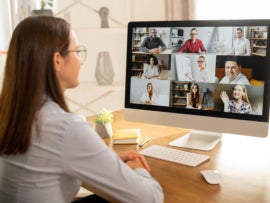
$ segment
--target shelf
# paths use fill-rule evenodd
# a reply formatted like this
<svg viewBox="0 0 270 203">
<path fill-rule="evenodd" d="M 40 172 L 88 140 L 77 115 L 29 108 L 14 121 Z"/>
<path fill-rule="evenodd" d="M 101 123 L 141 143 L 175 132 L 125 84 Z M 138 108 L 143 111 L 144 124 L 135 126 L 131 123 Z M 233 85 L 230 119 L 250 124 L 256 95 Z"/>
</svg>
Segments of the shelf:
<svg viewBox="0 0 270 203">
<path fill-rule="evenodd" d="M 130 69 L 133 71 L 143 71 L 143 69 Z"/>
<path fill-rule="evenodd" d="M 186 107 L 187 96 L 186 98 L 187 93 L 190 91 L 191 82 L 176 81 L 172 81 L 171 96 L 172 101 L 174 101 L 170 104 L 175 107 Z"/>
<path fill-rule="evenodd" d="M 186 99 L 186 96 L 172 96 L 173 99 Z"/>
<path fill-rule="evenodd" d="M 174 106 L 186 106 L 186 103 L 173 103 Z"/>
<path fill-rule="evenodd" d="M 178 88 L 174 88 L 171 90 L 176 91 L 182 91 L 185 92 L 183 91 L 189 92 L 189 90 L 188 89 Z"/>
<path fill-rule="evenodd" d="M 261 56 L 266 56 L 267 40 L 267 31 L 262 25 L 261 29 L 256 28 L 252 28 L 250 29 L 249 38 L 251 46 L 251 53 L 252 55 Z"/>
<path fill-rule="evenodd" d="M 136 28 L 134 28 L 132 34 L 132 41 L 133 39 L 132 46 L 132 51 L 139 51 L 139 46 L 140 48 L 141 41 L 143 38 L 148 36 L 149 35 L 148 28 L 144 28 L 147 30 L 145 31 L 146 30 L 142 31 L 136 31 Z"/>
<path fill-rule="evenodd" d="M 260 48 L 264 49 L 268 48 L 265 46 L 261 46 L 253 45 L 252 47 L 256 48 Z"/>
<path fill-rule="evenodd" d="M 256 52 L 252 52 L 252 55 L 261 56 L 265 56 L 265 54 L 257 53 Z"/>
<path fill-rule="evenodd" d="M 267 40 L 267 38 L 251 38 L 251 40 Z"/>
<path fill-rule="evenodd" d="M 132 32 L 135 34 L 149 34 L 149 32 Z"/>
</svg>

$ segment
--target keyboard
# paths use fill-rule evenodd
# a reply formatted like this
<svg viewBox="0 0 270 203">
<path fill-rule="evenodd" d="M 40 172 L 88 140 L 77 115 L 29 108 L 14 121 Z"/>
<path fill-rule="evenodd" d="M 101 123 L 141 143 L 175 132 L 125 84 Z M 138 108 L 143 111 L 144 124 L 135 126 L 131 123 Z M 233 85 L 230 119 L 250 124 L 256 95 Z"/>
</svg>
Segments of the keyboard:
<svg viewBox="0 0 270 203">
<path fill-rule="evenodd" d="M 211 159 L 209 158 L 211 157 L 204 155 L 195 153 L 187 152 L 182 150 L 171 148 L 166 147 L 157 145 L 152 145 L 140 151 L 140 153 L 146 156 L 163 160 L 170 161 L 176 163 L 185 165 L 195 167 Z"/>
</svg>

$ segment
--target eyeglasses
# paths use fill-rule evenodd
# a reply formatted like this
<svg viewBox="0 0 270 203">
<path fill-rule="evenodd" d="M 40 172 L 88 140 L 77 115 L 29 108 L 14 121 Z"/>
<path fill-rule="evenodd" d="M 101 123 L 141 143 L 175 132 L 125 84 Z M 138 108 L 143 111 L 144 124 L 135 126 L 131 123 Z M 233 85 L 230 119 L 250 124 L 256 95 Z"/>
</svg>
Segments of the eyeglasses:
<svg viewBox="0 0 270 203">
<path fill-rule="evenodd" d="M 86 46 L 80 45 L 77 50 L 67 50 L 66 53 L 71 52 L 76 52 L 78 56 L 82 63 L 85 62 L 85 61 L 87 57 L 87 51 L 85 47 Z"/>
<path fill-rule="evenodd" d="M 189 35 L 197 35 L 197 33 L 192 33 Z"/>
<path fill-rule="evenodd" d="M 197 63 L 203 63 L 205 61 L 197 61 Z"/>
<path fill-rule="evenodd" d="M 236 34 L 241 34 L 243 32 L 239 31 L 241 32 L 236 32 Z"/>
</svg>

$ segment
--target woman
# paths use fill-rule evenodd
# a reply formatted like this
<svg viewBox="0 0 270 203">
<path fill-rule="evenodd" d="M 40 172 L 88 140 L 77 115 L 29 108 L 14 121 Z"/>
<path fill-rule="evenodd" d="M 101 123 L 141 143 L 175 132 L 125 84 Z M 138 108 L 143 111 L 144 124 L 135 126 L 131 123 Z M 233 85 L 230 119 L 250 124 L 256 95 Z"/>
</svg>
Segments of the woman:
<svg viewBox="0 0 270 203">
<path fill-rule="evenodd" d="M 227 91 L 222 91 L 220 95 L 221 99 L 224 104 L 224 112 L 228 112 L 237 113 L 247 114 L 252 112 L 251 106 L 248 98 L 246 86 L 238 84 L 233 87 L 233 99 L 231 100 L 229 100 L 229 98 L 226 92 Z"/>
<path fill-rule="evenodd" d="M 206 68 L 205 57 L 203 56 L 199 56 L 197 61 L 199 70 L 198 74 L 196 76 L 194 80 L 193 78 L 189 76 L 189 73 L 186 73 L 185 75 L 190 81 L 197 82 L 211 82 L 210 79 L 208 70 Z"/>
<path fill-rule="evenodd" d="M 157 102 L 157 98 L 156 94 L 153 91 L 153 87 L 152 83 L 148 83 L 147 86 L 147 91 L 145 92 L 144 93 L 141 99 L 141 103 L 142 102 L 145 104 L 156 104 Z"/>
<path fill-rule="evenodd" d="M 199 56 L 197 61 L 199 69 L 199 72 L 196 77 L 196 82 L 211 82 L 210 79 L 208 70 L 206 68 L 205 57 L 203 56 Z"/>
<path fill-rule="evenodd" d="M 146 64 L 144 64 L 144 71 L 142 77 L 145 78 L 150 79 L 154 78 L 158 78 L 159 76 L 158 61 L 156 57 L 152 55 L 150 55 Z"/>
<path fill-rule="evenodd" d="M 199 87 L 197 83 L 193 83 L 190 89 L 190 93 L 188 94 L 187 101 L 187 108 L 201 109 L 202 105 L 201 103 L 202 99 L 200 94 L 199 91 Z"/>
<path fill-rule="evenodd" d="M 70 25 L 62 19 L 49 16 L 33 16 L 23 20 L 14 30 L 8 51 L 3 84 L 0 101 L 0 202 L 37 202 L 41 203 L 46 202 L 68 203 L 73 199 L 83 181 L 92 187 L 120 202 L 163 202 L 163 195 L 161 187 L 149 174 L 149 167 L 143 156 L 136 152 L 129 152 L 118 155 L 111 150 L 87 123 L 80 117 L 70 113 L 64 97 L 64 91 L 69 88 L 73 88 L 79 85 L 78 77 L 79 71 L 85 59 L 86 55 L 85 47 L 79 46 L 75 33 L 70 30 Z M 86 202 L 91 202 L 90 196 Z"/>
</svg>

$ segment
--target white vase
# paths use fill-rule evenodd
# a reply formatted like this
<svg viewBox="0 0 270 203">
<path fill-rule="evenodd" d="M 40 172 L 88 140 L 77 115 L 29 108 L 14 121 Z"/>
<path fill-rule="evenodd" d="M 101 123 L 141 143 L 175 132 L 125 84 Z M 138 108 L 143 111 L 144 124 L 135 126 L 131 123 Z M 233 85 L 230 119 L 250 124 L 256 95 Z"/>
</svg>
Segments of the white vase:
<svg viewBox="0 0 270 203">
<path fill-rule="evenodd" d="M 111 85 L 113 81 L 114 77 L 114 72 L 110 55 L 110 53 L 106 51 L 101 51 L 103 52 L 99 52 L 98 55 L 96 66 L 95 75 L 97 82 L 100 85 Z"/>
<path fill-rule="evenodd" d="M 95 123 L 95 130 L 99 135 L 101 138 L 112 137 L 112 125 L 111 123 L 101 124 Z"/>
</svg>

